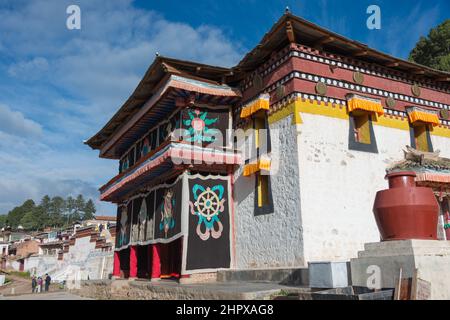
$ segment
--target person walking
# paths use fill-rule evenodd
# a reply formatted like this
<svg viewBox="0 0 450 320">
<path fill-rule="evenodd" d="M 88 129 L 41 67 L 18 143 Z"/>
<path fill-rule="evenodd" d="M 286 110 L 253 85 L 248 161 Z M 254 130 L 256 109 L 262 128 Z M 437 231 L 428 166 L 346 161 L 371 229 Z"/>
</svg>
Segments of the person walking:
<svg viewBox="0 0 450 320">
<path fill-rule="evenodd" d="M 43 280 L 42 282 L 42 277 L 38 277 L 37 283 L 38 287 L 37 286 L 38 292 L 39 294 L 42 290 L 42 284 Z"/>
<path fill-rule="evenodd" d="M 33 275 L 31 281 L 32 289 L 32 293 L 35 293 L 36 292 L 37 282 L 35 275 Z"/>
<path fill-rule="evenodd" d="M 51 282 L 51 278 L 47 273 L 45 276 L 45 292 L 48 292 L 49 291 L 49 287 Z"/>
</svg>

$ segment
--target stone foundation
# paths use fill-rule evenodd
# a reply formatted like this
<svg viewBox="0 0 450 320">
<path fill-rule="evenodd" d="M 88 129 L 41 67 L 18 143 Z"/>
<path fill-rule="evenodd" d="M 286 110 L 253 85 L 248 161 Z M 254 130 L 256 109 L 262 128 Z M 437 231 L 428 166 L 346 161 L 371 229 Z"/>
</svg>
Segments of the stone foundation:
<svg viewBox="0 0 450 320">
<path fill-rule="evenodd" d="M 404 240 L 402 241 L 390 241 L 365 244 L 365 250 L 358 253 L 358 258 L 351 259 L 352 285 L 367 287 L 367 283 L 369 278 L 373 279 L 373 267 L 370 270 L 369 266 L 377 266 L 381 272 L 380 284 L 382 288 L 394 288 L 401 268 L 403 278 L 412 278 L 415 270 L 418 269 L 418 277 L 431 283 L 431 299 L 450 299 L 450 278 L 446 275 L 450 269 L 450 241 L 418 240 Z"/>
</svg>

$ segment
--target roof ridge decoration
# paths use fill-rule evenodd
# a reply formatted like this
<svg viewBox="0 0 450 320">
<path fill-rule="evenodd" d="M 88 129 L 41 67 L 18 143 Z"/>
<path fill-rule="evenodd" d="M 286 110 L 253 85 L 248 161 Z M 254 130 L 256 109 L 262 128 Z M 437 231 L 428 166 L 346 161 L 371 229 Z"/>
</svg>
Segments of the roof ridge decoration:
<svg viewBox="0 0 450 320">
<path fill-rule="evenodd" d="M 280 17 L 280 18 L 264 36 L 258 45 L 248 53 L 244 57 L 235 68 L 240 69 L 250 68 L 252 64 L 256 64 L 255 60 L 262 60 L 268 56 L 270 51 L 276 47 L 276 43 L 281 44 L 288 43 L 286 32 L 286 22 L 290 21 L 293 30 L 299 38 L 311 40 L 312 44 L 316 43 L 325 38 L 330 39 L 326 41 L 327 45 L 340 50 L 336 51 L 348 51 L 354 56 L 359 56 L 362 58 L 371 58 L 371 60 L 377 59 L 383 62 L 382 65 L 387 65 L 398 70 L 402 70 L 417 76 L 423 76 L 422 71 L 433 73 L 434 76 L 438 75 L 439 81 L 450 82 L 450 72 L 441 71 L 409 61 L 395 57 L 380 51 L 370 48 L 366 44 L 356 41 L 317 25 L 300 17 L 287 13 Z M 281 38 L 285 38 L 285 41 Z"/>
<path fill-rule="evenodd" d="M 387 173 L 409 170 L 413 171 L 417 173 L 416 181 L 424 181 L 442 183 L 450 183 L 450 159 L 442 157 L 440 157 L 440 151 L 432 152 L 428 152 L 420 151 L 406 145 L 406 150 L 404 150 L 404 159 L 391 164 L 386 170 Z"/>
</svg>

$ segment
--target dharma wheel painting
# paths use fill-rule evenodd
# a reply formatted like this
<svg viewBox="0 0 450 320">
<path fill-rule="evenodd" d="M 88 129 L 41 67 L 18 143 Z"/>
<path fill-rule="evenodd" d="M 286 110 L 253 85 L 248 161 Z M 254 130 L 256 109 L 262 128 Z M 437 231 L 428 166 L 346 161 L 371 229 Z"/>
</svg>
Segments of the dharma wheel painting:
<svg viewBox="0 0 450 320">
<path fill-rule="evenodd" d="M 188 242 L 186 268 L 188 270 L 222 268 L 230 268 L 230 225 L 228 193 L 228 179 L 224 177 L 209 177 L 207 178 L 194 176 L 189 178 L 189 204 L 190 210 L 189 219 Z"/>
<path fill-rule="evenodd" d="M 193 187 L 192 192 L 195 202 L 189 201 L 191 214 L 198 217 L 198 224 L 196 230 L 198 236 L 204 241 L 208 240 L 211 236 L 216 239 L 220 238 L 223 230 L 223 225 L 220 220 L 219 214 L 224 212 L 224 205 L 225 199 L 223 199 L 224 189 L 223 185 L 216 185 L 212 188 L 208 187 L 206 189 L 200 184 L 195 184 Z M 206 228 L 204 232 L 200 231 L 203 227 Z"/>
</svg>

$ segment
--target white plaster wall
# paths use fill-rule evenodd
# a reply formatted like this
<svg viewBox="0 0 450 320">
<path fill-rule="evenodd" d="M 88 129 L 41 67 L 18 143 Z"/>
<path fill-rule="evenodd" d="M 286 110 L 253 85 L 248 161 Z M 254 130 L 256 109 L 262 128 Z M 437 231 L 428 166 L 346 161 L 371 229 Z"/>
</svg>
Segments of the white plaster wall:
<svg viewBox="0 0 450 320">
<path fill-rule="evenodd" d="M 80 280 L 88 280 L 105 279 L 109 273 L 112 273 L 113 255 L 113 251 L 103 252 L 99 249 L 95 249 L 96 242 L 90 242 L 90 237 L 83 237 L 81 238 L 76 238 L 74 246 L 69 246 L 69 252 L 64 254 L 63 260 L 63 264 L 55 274 L 58 279 L 62 279 L 79 271 Z"/>
<path fill-rule="evenodd" d="M 16 271 L 19 271 L 20 269 L 20 264 L 19 262 L 15 260 L 16 261 L 7 261 L 7 266 L 6 264 L 7 269 L 12 269 Z"/>
<path fill-rule="evenodd" d="M 317 115 L 302 114 L 304 123 L 298 126 L 299 130 L 298 143 L 299 154 L 301 201 L 302 218 L 304 226 L 304 236 L 305 257 L 307 261 L 332 261 L 347 260 L 352 257 L 356 257 L 358 251 L 363 249 L 363 243 L 379 241 L 379 234 L 372 211 L 374 199 L 377 191 L 387 188 L 387 182 L 384 178 L 386 168 L 390 163 L 403 159 L 403 150 L 406 145 L 410 145 L 409 131 L 373 125 L 379 154 L 348 150 L 349 121 Z"/>
<path fill-rule="evenodd" d="M 35 275 L 40 276 L 44 275 L 47 273 L 51 275 L 53 278 L 53 273 L 57 270 L 59 269 L 60 265 L 62 265 L 62 262 L 57 260 L 57 255 L 53 256 L 48 255 L 44 255 L 42 256 L 38 256 L 34 259 L 38 259 L 38 264 L 36 268 L 34 273 Z"/>
<path fill-rule="evenodd" d="M 31 273 L 35 270 L 36 270 L 39 264 L 39 257 L 37 256 L 30 256 L 30 257 L 24 260 L 24 271 L 28 271 Z"/>
<path fill-rule="evenodd" d="M 57 282 L 70 279 L 87 280 L 107 279 L 113 268 L 113 251 L 101 251 L 101 249 L 95 249 L 95 242 L 90 242 L 90 237 L 85 237 L 81 238 L 77 238 L 74 246 L 70 246 L 69 252 L 64 254 L 63 260 L 58 260 L 56 255 L 44 255 L 32 256 L 25 260 L 24 270 L 41 277 L 47 273 L 52 277 L 52 280 Z M 17 270 L 19 268 L 17 264 Z"/>
<path fill-rule="evenodd" d="M 277 146 L 275 140 L 279 140 L 280 158 L 280 167 L 277 173 L 271 176 L 271 185 L 274 203 L 274 213 L 258 216 L 254 216 L 254 205 L 255 175 L 248 177 L 241 176 L 242 168 L 236 172 L 234 192 L 235 201 L 236 253 L 236 269 L 304 266 L 302 236 L 300 218 L 300 195 L 298 173 L 298 166 L 297 147 L 295 126 L 291 125 L 292 117 L 290 116 L 270 126 L 273 147 Z M 275 134 L 278 129 L 279 135 Z"/>
<path fill-rule="evenodd" d="M 431 139 L 434 151 L 440 150 L 440 155 L 441 157 L 450 158 L 450 138 L 449 138 L 438 136 L 431 135 Z"/>
</svg>

